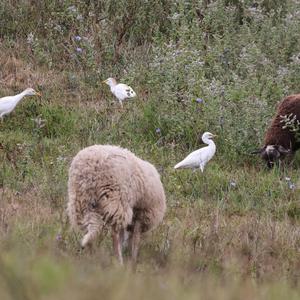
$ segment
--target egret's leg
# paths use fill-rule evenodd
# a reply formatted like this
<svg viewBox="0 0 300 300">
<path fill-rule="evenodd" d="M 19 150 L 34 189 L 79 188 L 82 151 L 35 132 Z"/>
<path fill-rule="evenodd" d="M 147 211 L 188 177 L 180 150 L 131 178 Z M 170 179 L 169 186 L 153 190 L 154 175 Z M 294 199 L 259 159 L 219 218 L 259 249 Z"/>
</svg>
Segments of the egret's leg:
<svg viewBox="0 0 300 300">
<path fill-rule="evenodd" d="M 203 164 L 199 164 L 201 165 L 199 166 L 202 173 L 203 173 L 204 169 L 204 165 Z"/>
</svg>

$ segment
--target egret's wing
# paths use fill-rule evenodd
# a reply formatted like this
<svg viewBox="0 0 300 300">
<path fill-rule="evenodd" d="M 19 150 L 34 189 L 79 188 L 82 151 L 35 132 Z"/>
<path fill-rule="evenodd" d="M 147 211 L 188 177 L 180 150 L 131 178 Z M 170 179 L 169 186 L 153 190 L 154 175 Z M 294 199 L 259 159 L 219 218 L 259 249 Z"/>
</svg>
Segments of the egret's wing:
<svg viewBox="0 0 300 300">
<path fill-rule="evenodd" d="M 205 166 L 208 162 L 214 156 L 215 152 L 215 147 L 212 147 L 208 146 L 201 149 L 202 150 L 199 156 L 199 166 L 202 172 L 204 171 L 204 168 Z"/>
<path fill-rule="evenodd" d="M 5 96 L 7 97 L 0 98 L 0 105 L 3 105 L 11 103 L 13 101 L 13 97 L 9 96 Z"/>
<path fill-rule="evenodd" d="M 120 82 L 117 86 L 123 89 L 123 90 L 130 89 L 131 89 L 131 87 L 125 84 L 121 83 Z"/>
<path fill-rule="evenodd" d="M 0 98 L 0 112 L 1 112 L 5 111 L 9 109 L 13 106 L 14 102 L 11 96 L 7 96 L 7 97 Z"/>
<path fill-rule="evenodd" d="M 191 153 L 183 160 L 176 165 L 175 166 L 174 168 L 176 169 L 179 168 L 195 168 L 199 167 L 200 162 L 199 159 L 201 152 L 202 148 Z"/>
<path fill-rule="evenodd" d="M 185 159 L 180 162 L 174 167 L 175 169 L 180 168 L 200 168 L 203 173 L 204 168 L 206 164 L 213 156 L 215 152 L 215 148 L 211 148 L 210 146 L 206 146 L 193 152 L 186 157 Z"/>
<path fill-rule="evenodd" d="M 135 97 L 136 95 L 136 94 L 133 89 L 129 86 L 125 84 L 120 83 L 120 84 L 117 85 L 117 89 L 122 93 L 124 97 L 129 98 Z"/>
</svg>

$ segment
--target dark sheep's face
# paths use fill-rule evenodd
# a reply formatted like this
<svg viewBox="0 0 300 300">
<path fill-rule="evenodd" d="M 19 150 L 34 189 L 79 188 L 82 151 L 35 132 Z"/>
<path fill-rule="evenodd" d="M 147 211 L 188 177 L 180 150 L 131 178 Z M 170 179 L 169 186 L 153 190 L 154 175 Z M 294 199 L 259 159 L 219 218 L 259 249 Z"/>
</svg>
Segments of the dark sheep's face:
<svg viewBox="0 0 300 300">
<path fill-rule="evenodd" d="M 279 145 L 268 145 L 261 150 L 261 156 L 267 163 L 268 168 L 272 168 L 277 160 L 284 158 L 289 152 L 290 154 L 290 150 L 286 149 L 283 147 Z"/>
<path fill-rule="evenodd" d="M 261 155 L 262 159 L 266 161 L 267 163 L 268 168 L 272 168 L 273 167 L 275 162 L 279 160 L 280 156 L 280 152 L 278 150 L 276 146 L 270 145 L 269 144 L 261 153 Z"/>
</svg>

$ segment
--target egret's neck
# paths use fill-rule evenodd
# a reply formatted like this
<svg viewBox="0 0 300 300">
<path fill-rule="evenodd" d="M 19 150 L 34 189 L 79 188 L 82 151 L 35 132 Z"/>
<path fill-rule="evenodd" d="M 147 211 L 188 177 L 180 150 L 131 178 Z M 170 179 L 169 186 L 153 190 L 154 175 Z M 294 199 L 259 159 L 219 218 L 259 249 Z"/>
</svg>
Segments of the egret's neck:
<svg viewBox="0 0 300 300">
<path fill-rule="evenodd" d="M 16 104 L 23 99 L 23 97 L 27 95 L 27 91 L 25 89 L 24 91 L 14 96 L 14 101 Z"/>
<path fill-rule="evenodd" d="M 113 92 L 114 91 L 117 84 L 112 82 L 109 84 L 111 92 Z"/>
<path fill-rule="evenodd" d="M 206 138 L 204 138 L 202 139 L 204 143 L 209 145 L 210 146 L 214 146 L 215 148 L 215 142 L 214 144 L 213 140 Z"/>
</svg>

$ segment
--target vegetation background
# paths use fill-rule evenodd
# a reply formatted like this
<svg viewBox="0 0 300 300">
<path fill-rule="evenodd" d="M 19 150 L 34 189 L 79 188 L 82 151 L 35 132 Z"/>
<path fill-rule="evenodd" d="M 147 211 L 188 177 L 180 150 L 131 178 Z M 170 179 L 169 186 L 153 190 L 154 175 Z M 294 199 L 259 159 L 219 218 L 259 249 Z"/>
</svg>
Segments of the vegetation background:
<svg viewBox="0 0 300 300">
<path fill-rule="evenodd" d="M 9 0 L 0 2 L 0 96 L 15 94 L 30 86 L 42 92 L 42 98 L 26 98 L 0 125 L 0 300 L 15 299 L 260 299 L 300 299 L 300 245 L 299 158 L 283 169 L 266 170 L 259 158 L 248 154 L 261 145 L 264 133 L 280 100 L 285 96 L 300 91 L 300 2 L 296 0 L 160 0 L 97 0 L 93 1 L 49 0 Z M 93 254 L 79 251 L 80 236 L 69 229 L 65 211 L 67 196 L 67 172 L 72 157 L 82 148 L 97 143 L 122 145 L 156 165 L 161 174 L 168 200 L 168 211 L 162 226 L 143 237 L 137 273 L 117 267 L 113 262 L 109 234 L 104 234 L 99 240 Z M 174 172 L 173 166 L 190 152 L 202 146 L 199 138 L 205 130 L 216 134 L 217 153 L 203 173 L 186 170 Z M 113 77 L 132 86 L 138 94 L 137 98 L 126 102 L 123 111 L 106 86 L 100 82 L 108 77 Z"/>
</svg>

